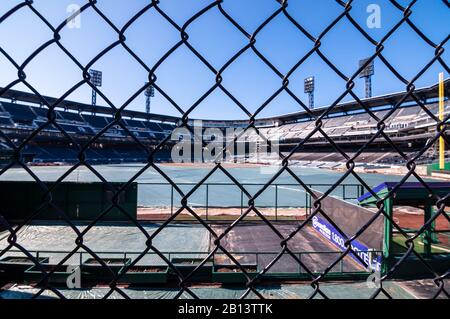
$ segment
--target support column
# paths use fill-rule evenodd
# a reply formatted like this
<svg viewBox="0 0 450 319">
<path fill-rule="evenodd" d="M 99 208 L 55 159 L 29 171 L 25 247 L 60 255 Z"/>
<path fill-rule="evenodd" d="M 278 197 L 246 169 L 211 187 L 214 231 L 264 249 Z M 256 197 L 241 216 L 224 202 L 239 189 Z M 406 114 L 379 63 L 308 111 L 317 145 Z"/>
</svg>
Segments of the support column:
<svg viewBox="0 0 450 319">
<path fill-rule="evenodd" d="M 431 257 L 432 249 L 432 244 L 436 242 L 437 238 L 436 239 L 435 226 L 435 222 L 434 222 L 426 228 L 422 236 L 422 240 L 424 247 L 424 255 L 429 257 L 430 255 Z M 432 203 L 428 202 L 427 202 L 424 209 L 424 224 L 431 219 L 434 215 L 434 211 Z"/>
<path fill-rule="evenodd" d="M 392 248 L 392 233 L 393 235 L 392 227 L 392 223 L 386 218 L 384 218 L 384 236 L 383 251 L 382 272 L 383 274 L 387 272 L 389 268 L 389 260 L 391 256 Z M 387 216 L 392 218 L 393 214 L 393 202 L 392 198 L 388 198 L 384 200 L 384 210 Z"/>
</svg>

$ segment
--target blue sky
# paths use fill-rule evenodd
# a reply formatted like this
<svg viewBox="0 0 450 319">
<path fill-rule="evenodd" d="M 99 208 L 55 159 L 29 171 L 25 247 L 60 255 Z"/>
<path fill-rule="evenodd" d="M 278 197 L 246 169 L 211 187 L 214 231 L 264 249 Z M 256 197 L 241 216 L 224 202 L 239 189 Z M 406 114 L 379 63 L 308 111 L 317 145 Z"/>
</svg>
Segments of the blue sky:
<svg viewBox="0 0 450 319">
<path fill-rule="evenodd" d="M 181 46 L 156 71 L 158 85 L 182 107 L 185 111 L 215 83 L 215 75 L 185 47 Z M 253 113 L 281 86 L 282 80 L 256 56 L 252 50 L 248 50 L 223 73 L 223 85 L 246 107 Z M 187 27 L 190 43 L 217 69 L 249 42 L 215 7 Z M 314 46 L 282 13 L 269 23 L 256 37 L 256 46 L 284 75 Z M 59 97 L 82 79 L 81 70 L 54 44 L 39 55 L 24 69 L 28 80 L 41 94 Z M 121 46 L 117 46 L 93 66 L 104 73 L 102 92 L 118 107 L 125 102 L 148 79 L 148 74 Z M 152 8 L 126 31 L 127 44 L 150 68 L 166 52 L 180 40 L 180 33 Z M 0 24 L 0 46 L 20 64 L 40 45 L 53 37 L 52 33 L 29 8 L 25 7 Z M 323 38 L 321 50 L 345 75 L 350 76 L 358 69 L 358 60 L 375 53 L 375 48 L 344 18 Z M 117 34 L 90 8 L 81 15 L 81 29 L 63 29 L 60 42 L 84 65 L 88 64 L 100 51 L 117 40 Z M 411 79 L 434 57 L 434 49 L 428 46 L 406 23 L 385 44 L 384 55 L 406 79 Z M 316 106 L 325 106 L 335 101 L 345 89 L 345 82 L 316 55 L 315 53 L 291 75 L 289 88 L 306 104 L 307 98 L 303 91 L 303 79 L 313 74 L 316 78 Z M 402 17 L 402 13 L 386 0 L 357 0 L 353 2 L 352 16 L 373 38 L 380 40 Z M 344 10 L 334 0 L 289 0 L 288 13 L 315 37 Z M 439 0 L 420 0 L 414 5 L 411 20 L 433 41 L 439 44 L 450 32 L 450 10 Z M 275 0 L 223 0 L 223 8 L 250 34 L 281 5 Z M 192 118 L 241 119 L 246 116 L 220 89 L 216 89 L 192 114 Z M 146 4 L 149 0 L 99 0 L 97 6 L 119 29 Z M 161 0 L 159 7 L 180 26 L 193 15 L 212 2 L 211 0 Z M 35 0 L 33 6 L 56 27 L 69 16 L 65 9 L 72 3 L 83 5 L 88 0 Z M 374 95 L 403 91 L 405 87 L 377 58 L 375 62 L 376 73 L 373 79 Z M 282 92 L 258 117 L 278 115 L 303 110 L 287 93 Z M 177 116 L 181 114 L 158 91 L 152 102 L 152 112 Z M 4 86 L 17 79 L 17 71 L 0 53 L 0 86 Z M 369 15 L 366 11 L 368 4 L 378 4 L 381 8 L 381 29 L 369 29 L 365 23 Z M 417 88 L 436 83 L 442 67 L 436 62 L 416 83 Z M 70 95 L 69 99 L 89 103 L 91 97 L 90 88 L 85 85 Z M 0 0 L 0 16 L 22 1 L 16 0 Z M 145 110 L 145 99 L 143 94 L 129 105 L 128 109 Z M 358 79 L 354 92 L 364 98 L 364 81 Z M 443 60 L 450 61 L 449 43 Z M 403 6 L 410 1 L 398 1 Z M 22 84 L 14 89 L 26 89 Z M 347 95 L 344 101 L 353 99 Z M 100 98 L 98 104 L 105 105 Z"/>
</svg>

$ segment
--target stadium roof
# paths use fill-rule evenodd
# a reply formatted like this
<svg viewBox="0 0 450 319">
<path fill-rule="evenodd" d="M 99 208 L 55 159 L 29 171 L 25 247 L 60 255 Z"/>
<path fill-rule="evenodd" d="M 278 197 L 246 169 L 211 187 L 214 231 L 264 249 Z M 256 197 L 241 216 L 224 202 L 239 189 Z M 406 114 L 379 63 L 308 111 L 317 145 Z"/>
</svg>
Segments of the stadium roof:
<svg viewBox="0 0 450 319">
<path fill-rule="evenodd" d="M 431 197 L 427 188 L 420 182 L 409 182 L 401 184 L 396 182 L 385 182 L 372 189 L 372 192 L 376 194 L 381 199 L 385 198 L 388 193 L 397 186 L 399 186 L 392 199 L 396 204 L 402 203 L 406 205 L 415 202 L 430 202 Z M 448 193 L 450 189 L 450 183 L 446 182 L 428 182 L 427 185 L 436 195 L 445 197 Z M 363 205 L 374 204 L 379 200 L 369 192 L 358 198 L 358 202 Z M 445 199 L 447 203 L 450 200 Z"/>
<path fill-rule="evenodd" d="M 361 99 L 362 102 L 366 107 L 371 108 L 391 105 L 395 105 L 399 101 L 404 98 L 406 92 L 400 92 L 374 97 L 367 99 Z M 356 101 L 350 101 L 352 102 L 341 103 L 334 107 L 332 111 L 329 112 L 329 115 L 336 114 L 346 114 L 352 111 L 356 111 L 361 109 L 361 105 Z M 414 93 L 416 97 L 423 101 L 433 98 L 437 98 L 438 94 L 438 84 L 428 87 L 415 90 Z M 276 117 L 281 123 L 295 121 L 302 118 L 310 118 L 309 113 L 302 111 Z M 320 116 L 329 106 L 313 109 L 312 112 L 315 116 Z M 450 96 L 450 79 L 445 81 L 445 96 Z M 413 97 L 409 96 L 403 102 L 409 102 L 413 101 Z M 264 119 L 259 119 L 260 121 L 269 120 L 269 118 Z"/>
<path fill-rule="evenodd" d="M 81 112 L 87 112 L 91 113 L 94 112 L 98 114 L 107 114 L 111 115 L 115 114 L 115 110 L 109 107 L 99 106 L 93 106 L 89 104 L 66 100 L 62 100 L 57 106 L 58 107 Z M 149 114 L 144 112 L 129 110 L 125 110 L 121 112 L 122 116 L 126 117 L 167 122 L 177 123 L 181 118 L 166 115 L 154 114 Z M 42 104 L 42 99 L 34 94 L 10 89 L 3 93 L 0 97 L 7 99 L 14 99 L 23 102 L 37 104 Z M 55 97 L 42 96 L 48 104 L 52 105 L 58 101 Z M 1 91 L 4 88 L 0 88 Z"/>
<path fill-rule="evenodd" d="M 66 100 L 59 102 L 58 107 L 81 112 L 88 112 L 92 113 L 94 111 L 98 114 L 107 114 L 112 115 L 116 112 L 111 107 L 98 106 Z M 405 92 L 394 93 L 361 100 L 367 108 L 371 108 L 394 105 L 404 98 Z M 180 119 L 179 117 L 157 114 L 149 114 L 144 112 L 129 110 L 125 110 L 121 112 L 122 116 L 147 120 L 177 123 Z M 309 119 L 310 115 L 304 111 L 284 115 L 267 118 L 257 118 L 257 125 L 269 122 L 290 123 L 303 119 Z M 19 101 L 37 104 L 41 104 L 42 100 L 34 94 L 10 89 L 0 95 L 1 98 L 12 99 Z M 348 114 L 349 112 L 361 110 L 361 105 L 356 101 L 352 101 L 339 104 L 330 111 L 328 115 L 335 115 Z M 437 98 L 438 92 L 438 83 L 432 86 L 415 90 L 414 95 L 422 101 L 426 101 L 433 98 Z M 204 120 L 210 123 L 228 123 L 239 124 L 248 123 L 248 120 L 237 120 L 233 121 L 227 120 Z M 320 116 L 328 106 L 310 110 L 314 116 Z M 445 80 L 445 97 L 450 96 L 450 79 Z M 43 96 L 47 103 L 52 104 L 56 103 L 58 99 L 51 97 Z M 409 96 L 405 99 L 404 103 L 413 101 L 413 97 Z M 0 88 L 0 93 L 3 89 L 4 88 Z"/>
</svg>

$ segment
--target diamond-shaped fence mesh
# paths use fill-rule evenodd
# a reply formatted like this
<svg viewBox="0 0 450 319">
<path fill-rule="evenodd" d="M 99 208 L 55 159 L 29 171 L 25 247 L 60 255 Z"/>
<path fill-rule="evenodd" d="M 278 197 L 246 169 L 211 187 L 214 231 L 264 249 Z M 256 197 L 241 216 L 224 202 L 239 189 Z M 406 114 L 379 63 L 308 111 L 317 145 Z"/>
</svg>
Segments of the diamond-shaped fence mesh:
<svg viewBox="0 0 450 319">
<path fill-rule="evenodd" d="M 377 41 L 353 17 L 353 1 L 334 1 L 339 6 L 335 15 L 316 36 L 290 14 L 288 0 L 276 1 L 278 8 L 252 31 L 225 9 L 224 0 L 212 1 L 181 25 L 161 7 L 160 1 L 150 1 L 121 27 L 111 21 L 95 0 L 85 2 L 71 18 L 55 24 L 49 21 L 46 12 L 39 11 L 36 1 L 23 1 L 7 10 L 0 18 L 0 28 L 25 12 L 31 13 L 53 36 L 40 45 L 21 64 L 16 60 L 15 54 L 0 46 L 0 55 L 17 69 L 17 78 L 0 89 L 0 97 L 6 97 L 19 84 L 26 87 L 39 101 L 46 113 L 46 121 L 35 127 L 25 139 L 14 139 L 1 128 L 0 138 L 12 151 L 12 157 L 1 169 L 0 176 L 5 176 L 11 169 L 19 167 L 30 176 L 43 194 L 38 207 L 34 207 L 18 226 L 0 214 L 0 225 L 5 231 L 7 245 L 0 251 L 0 256 L 6 256 L 12 251 L 20 252 L 29 258 L 42 276 L 34 294 L 35 298 L 49 291 L 64 299 L 64 292 L 49 279 L 63 269 L 67 262 L 82 253 L 101 265 L 109 289 L 104 298 L 117 294 L 126 298 L 130 297 L 120 283 L 122 278 L 145 257 L 151 254 L 159 257 L 176 277 L 176 285 L 171 287 L 175 297 L 199 297 L 192 288 L 192 279 L 202 272 L 211 260 L 220 256 L 242 273 L 245 279 L 240 286 L 242 299 L 250 296 L 264 298 L 258 283 L 288 256 L 304 272 L 304 281 L 312 287 L 309 297 L 329 297 L 322 287 L 331 272 L 342 264 L 350 255 L 369 268 L 367 261 L 358 256 L 354 244 L 381 216 L 392 224 L 394 231 L 404 236 L 406 248 L 395 262 L 387 265 L 371 297 L 390 296 L 384 285 L 407 260 L 414 259 L 431 274 L 435 296 L 449 296 L 445 288 L 445 281 L 449 275 L 449 266 L 444 272 L 435 270 L 433 265 L 421 252 L 418 242 L 439 217 L 450 223 L 446 208 L 450 194 L 439 193 L 416 172 L 417 163 L 442 138 L 450 145 L 446 132 L 448 115 L 441 119 L 429 109 L 417 92 L 416 83 L 431 66 L 437 64 L 449 74 L 450 69 L 443 57 L 450 35 L 435 43 L 411 18 L 418 1 L 390 1 L 386 3 L 401 14 L 401 18 Z M 272 101 L 282 94 L 287 94 L 311 120 L 311 130 L 287 152 L 280 152 L 281 164 L 264 184 L 250 191 L 248 185 L 243 184 L 218 161 L 204 177 L 187 191 L 157 165 L 157 152 L 172 146 L 170 134 L 151 146 L 133 132 L 123 117 L 130 103 L 139 96 L 143 96 L 150 88 L 163 97 L 181 114 L 176 128 L 186 128 L 195 135 L 191 114 L 212 95 L 219 91 L 227 96 L 248 118 L 244 132 L 251 130 L 260 131 L 256 120 Z M 152 169 L 168 183 L 179 200 L 171 214 L 152 233 L 122 206 L 121 198 L 145 172 Z M 133 256 L 121 271 L 117 271 L 84 240 L 112 210 L 118 210 L 145 240 L 145 249 L 128 253 Z M 111 194 L 101 212 L 89 224 L 81 226 L 73 221 L 54 199 L 57 191 L 66 178 L 81 168 L 86 169 L 95 176 Z M 194 103 L 186 108 L 176 102 L 158 81 L 158 74 L 162 66 L 180 50 L 188 50 L 216 79 Z M 39 257 L 18 241 L 19 234 L 44 210 L 53 209 L 62 223 L 68 226 L 76 237 L 74 249 L 64 254 L 57 265 L 47 267 Z M 116 47 L 122 47 L 131 59 L 141 66 L 148 75 L 145 85 L 137 88 L 122 105 L 115 104 L 91 78 L 90 69 Z M 184 272 L 174 264 L 174 260 L 157 244 L 158 238 L 182 213 L 188 214 L 209 233 L 210 248 L 191 271 Z M 122 138 L 147 155 L 146 164 L 122 184 L 111 183 L 89 158 L 88 153 L 92 146 L 100 144 L 106 133 L 114 129 L 124 132 Z M 58 121 L 56 110 L 71 94 L 85 84 L 105 101 L 113 117 L 106 125 L 84 140 L 79 139 Z M 239 58 L 249 51 L 270 71 L 280 84 L 256 110 L 251 110 L 224 85 L 224 74 Z M 311 199 L 310 211 L 303 220 L 287 232 L 282 232 L 257 204 L 258 199 L 275 184 L 281 175 L 288 175 Z M 205 15 L 213 11 L 221 15 L 225 22 L 244 38 L 247 43 L 218 69 L 190 41 L 190 28 Z M 314 111 L 290 87 L 290 77 L 313 57 L 317 57 L 338 77 L 345 81 L 345 89 L 329 107 Z M 243 196 L 244 207 L 232 223 L 214 227 L 189 201 L 217 171 L 227 177 Z M 318 192 L 293 170 L 291 164 L 291 158 L 318 137 L 345 160 L 345 171 L 333 184 Z M 50 47 L 56 47 L 79 68 L 80 77 L 76 84 L 55 100 L 48 98 L 28 80 L 27 67 Z M 52 183 L 41 180 L 24 158 L 24 150 L 29 144 L 51 128 L 76 152 L 76 161 Z M 280 71 L 258 47 L 258 36 L 281 15 L 310 43 L 307 53 L 287 72 Z M 360 185 L 362 193 L 369 192 L 375 199 L 375 214 L 356 231 L 347 234 L 325 207 L 324 201 L 350 177 L 354 178 Z M 356 171 L 356 161 L 375 141 L 381 139 L 392 148 L 408 171 L 381 198 Z M 376 130 L 361 147 L 349 153 L 325 129 L 325 120 L 343 102 L 345 97 L 350 97 L 377 123 Z M 382 63 L 406 88 L 392 108 L 380 118 L 354 91 L 355 83 L 362 71 L 375 61 Z M 279 247 L 276 253 L 263 256 L 266 262 L 256 275 L 251 274 L 252 269 L 226 244 L 228 236 L 250 215 L 269 228 Z M 168 23 L 173 31 L 180 35 L 179 41 L 162 54 L 154 65 L 148 65 L 128 44 L 127 33 L 147 12 L 152 12 Z M 345 74 L 322 49 L 322 40 L 344 20 L 373 46 L 373 53 L 354 74 Z M 345 239 L 343 251 L 327 256 L 327 266 L 317 271 L 312 263 L 291 248 L 292 241 L 319 215 L 335 228 Z M 387 122 L 406 101 L 413 101 L 434 123 L 435 133 L 431 135 L 424 147 L 413 153 L 406 153 L 392 140 Z M 415 177 L 436 210 L 412 235 L 404 230 L 387 210 L 386 205 L 411 177 Z M 73 20 L 86 13 L 95 16 L 99 24 L 106 25 L 116 39 L 101 50 L 87 63 L 82 62 L 64 45 L 64 31 Z M 383 53 L 388 42 L 400 29 L 406 27 L 410 37 L 420 38 L 435 53 L 412 78 L 405 78 Z M 450 2 L 443 0 L 445 10 L 450 9 Z M 240 136 L 236 136 L 227 143 L 234 144 Z"/>
</svg>

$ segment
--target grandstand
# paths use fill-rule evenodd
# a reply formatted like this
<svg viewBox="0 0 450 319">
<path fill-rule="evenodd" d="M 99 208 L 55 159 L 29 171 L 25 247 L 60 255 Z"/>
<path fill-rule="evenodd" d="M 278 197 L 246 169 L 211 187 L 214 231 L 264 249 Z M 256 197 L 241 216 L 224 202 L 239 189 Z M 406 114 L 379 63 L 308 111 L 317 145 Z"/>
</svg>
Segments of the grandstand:
<svg viewBox="0 0 450 319">
<path fill-rule="evenodd" d="M 135 146 L 134 137 L 150 148 L 154 147 L 170 136 L 180 119 L 175 117 L 132 111 L 123 111 L 121 125 L 111 125 L 114 115 L 113 110 L 105 107 L 95 107 L 77 102 L 65 101 L 58 103 L 53 112 L 39 104 L 41 100 L 32 94 L 18 91 L 8 90 L 0 103 L 0 126 L 5 135 L 19 142 L 24 140 L 35 130 L 39 128 L 39 132 L 25 148 L 22 153 L 27 162 L 36 164 L 47 163 L 69 163 L 77 161 L 78 150 L 63 132 L 67 133 L 77 142 L 87 141 L 107 127 L 107 129 L 86 152 L 87 159 L 93 163 L 122 163 L 145 162 L 149 156 L 146 150 Z M 322 107 L 311 112 L 300 112 L 272 118 L 258 119 L 255 125 L 266 138 L 279 141 L 281 152 L 289 152 L 300 142 L 309 137 L 303 148 L 293 156 L 292 160 L 303 162 L 342 162 L 346 159 L 334 149 L 319 131 L 309 138 L 316 126 L 314 116 L 320 116 L 323 111 L 330 107 Z M 370 115 L 356 101 L 335 105 L 322 122 L 322 131 L 351 156 L 355 151 L 355 146 L 362 146 L 377 133 L 379 122 Z M 412 153 L 422 148 L 430 137 L 436 133 L 436 123 L 422 107 L 409 97 L 385 120 L 385 132 L 405 154 Z M 356 161 L 362 163 L 373 163 L 394 164 L 401 163 L 402 159 L 389 146 L 384 137 L 378 136 Z M 403 92 L 363 100 L 364 105 L 379 119 L 385 118 L 404 96 Z M 438 113 L 437 94 L 437 85 L 417 90 L 415 96 L 434 115 Z M 219 128 L 224 130 L 230 127 L 246 127 L 247 121 L 203 121 L 203 127 Z M 155 161 L 170 161 L 170 148 L 172 141 L 156 154 Z M 7 144 L 3 143 L 2 154 L 9 153 Z M 432 151 L 427 154 L 429 162 L 435 158 Z M 50 103 L 55 102 L 56 98 L 44 97 Z M 450 114 L 450 105 L 446 104 L 446 114 Z M 54 118 L 54 122 L 49 123 L 49 119 Z M 249 135 L 248 140 L 256 138 Z"/>
<path fill-rule="evenodd" d="M 58 109 L 51 113 L 47 108 L 19 103 L 17 98 L 14 103 L 0 101 L 0 126 L 8 136 L 19 141 L 27 137 L 33 130 L 40 129 L 40 133 L 22 152 L 31 163 L 70 163 L 77 160 L 77 150 L 62 132 L 64 131 L 70 135 L 77 141 L 82 141 L 93 137 L 112 122 L 112 118 L 104 114 L 98 115 L 86 114 L 70 111 L 66 109 Z M 91 162 L 100 163 L 141 162 L 146 160 L 146 153 L 130 146 L 129 142 L 133 140 L 121 127 L 113 126 L 99 138 L 95 146 L 87 150 L 86 155 Z M 131 119 L 127 119 L 122 122 L 134 136 L 150 145 L 154 145 L 166 138 L 175 127 L 174 123 L 170 124 Z M 168 153 L 161 152 L 161 157 L 156 160 L 168 160 Z M 48 124 L 48 118 L 55 118 L 55 124 Z M 4 149 L 8 149 L 6 143 Z"/>
</svg>

